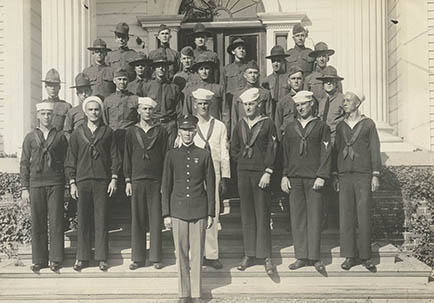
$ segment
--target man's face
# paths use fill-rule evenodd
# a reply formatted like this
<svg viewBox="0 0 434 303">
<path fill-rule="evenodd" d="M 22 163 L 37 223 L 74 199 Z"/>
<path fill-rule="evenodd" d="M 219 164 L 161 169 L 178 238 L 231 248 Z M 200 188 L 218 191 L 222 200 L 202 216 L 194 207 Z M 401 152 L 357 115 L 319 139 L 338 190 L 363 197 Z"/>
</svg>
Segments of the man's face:
<svg viewBox="0 0 434 303">
<path fill-rule="evenodd" d="M 204 47 L 206 44 L 207 40 L 207 36 L 203 34 L 202 34 L 200 35 L 199 35 L 194 38 L 194 42 L 197 48 L 198 47 Z"/>
<path fill-rule="evenodd" d="M 179 133 L 180 136 L 183 143 L 187 145 L 191 144 L 193 141 L 194 137 L 196 133 L 196 129 L 179 129 L 178 133 Z"/>
<path fill-rule="evenodd" d="M 357 111 L 357 110 L 361 103 L 357 96 L 350 92 L 347 92 L 344 96 L 343 104 L 343 108 L 346 114 L 347 113 L 351 113 Z"/>
<path fill-rule="evenodd" d="M 325 68 L 326 67 L 329 60 L 329 56 L 326 54 L 321 54 L 317 56 L 315 60 L 317 65 L 321 68 Z"/>
<path fill-rule="evenodd" d="M 91 52 L 93 53 L 92 54 L 96 63 L 100 63 L 98 64 L 104 63 L 107 52 L 102 50 L 95 50 Z"/>
<path fill-rule="evenodd" d="M 159 79 L 161 79 L 165 77 L 167 69 L 167 65 L 165 64 L 160 63 L 160 64 L 155 65 L 155 76 Z"/>
<path fill-rule="evenodd" d="M 165 30 L 160 31 L 157 36 L 157 40 L 158 38 L 162 44 L 163 42 L 164 44 L 169 43 L 169 41 L 171 37 L 170 31 L 169 29 L 165 29 Z"/>
<path fill-rule="evenodd" d="M 211 66 L 208 64 L 202 64 L 198 69 L 198 73 L 200 77 L 202 80 L 206 80 L 208 79 L 211 72 Z"/>
<path fill-rule="evenodd" d="M 50 127 L 52 122 L 53 116 L 53 111 L 51 110 L 41 110 L 37 112 L 37 116 L 39 120 L 41 125 L 48 128 Z"/>
<path fill-rule="evenodd" d="M 147 121 L 151 120 L 153 115 L 154 109 L 154 107 L 150 105 L 146 104 L 140 104 L 138 107 L 137 111 L 141 118 L 141 120 Z"/>
<path fill-rule="evenodd" d="M 279 72 L 281 70 L 284 65 L 284 63 L 285 59 L 281 58 L 273 58 L 272 60 L 271 58 L 272 63 L 272 67 L 274 72 Z"/>
<path fill-rule="evenodd" d="M 87 103 L 85 107 L 85 114 L 89 121 L 94 122 L 100 119 L 102 113 L 101 110 L 100 106 L 97 102 L 93 101 L 91 101 Z"/>
<path fill-rule="evenodd" d="M 87 97 L 91 96 L 92 92 L 92 90 L 90 86 L 86 86 L 84 87 L 80 87 L 76 88 L 76 94 L 78 97 L 80 101 L 81 104 Z"/>
<path fill-rule="evenodd" d="M 201 116 L 205 116 L 208 114 L 209 108 L 209 101 L 205 100 L 195 99 L 194 106 L 194 107 L 196 110 L 197 114 L 198 114 Z"/>
<path fill-rule="evenodd" d="M 312 113 L 313 101 L 306 101 L 308 102 L 298 103 L 296 105 L 297 111 L 300 116 L 305 119 L 306 118 L 308 118 Z"/>
<path fill-rule="evenodd" d="M 298 73 L 291 74 L 288 78 L 288 82 L 291 88 L 295 90 L 295 91 L 299 91 L 302 89 L 303 85 L 303 73 L 301 72 L 296 72 Z"/>
<path fill-rule="evenodd" d="M 181 56 L 180 60 L 182 64 L 185 71 L 189 69 L 190 68 L 191 68 L 193 62 L 193 58 L 192 56 L 188 56 L 183 54 L 181 54 Z"/>
<path fill-rule="evenodd" d="M 129 40 L 129 36 L 126 34 L 121 34 L 115 33 L 115 40 L 119 46 L 119 47 L 123 47 L 127 46 L 128 40 Z"/>
<path fill-rule="evenodd" d="M 54 83 L 46 83 L 45 85 L 46 91 L 48 95 L 50 98 L 54 98 L 58 97 L 59 92 L 61 87 L 60 88 L 60 84 Z"/>
<path fill-rule="evenodd" d="M 135 64 L 135 71 L 137 75 L 142 76 L 144 75 L 146 70 L 146 65 L 142 62 L 138 62 L 140 63 Z"/>
<path fill-rule="evenodd" d="M 117 89 L 118 90 L 122 91 L 127 89 L 128 83 L 128 77 L 126 76 L 118 76 L 113 78 L 113 81 Z"/>
<path fill-rule="evenodd" d="M 304 46 L 306 38 L 306 33 L 304 32 L 300 32 L 292 36 L 294 41 L 297 46 Z"/>
<path fill-rule="evenodd" d="M 335 90 L 337 86 L 337 81 L 334 79 L 328 79 L 330 80 L 325 80 L 323 83 L 324 90 L 328 93 L 333 93 Z"/>
<path fill-rule="evenodd" d="M 244 45 L 239 45 L 234 49 L 233 48 L 232 53 L 237 59 L 242 60 L 245 58 L 246 54 L 246 50 Z"/>
<path fill-rule="evenodd" d="M 259 76 L 259 70 L 255 69 L 248 68 L 244 73 L 243 75 L 247 82 L 251 84 L 256 84 L 258 80 Z"/>
<path fill-rule="evenodd" d="M 243 106 L 247 117 L 254 117 L 257 113 L 260 107 L 260 104 L 258 100 L 254 100 L 256 101 L 243 102 Z"/>
</svg>

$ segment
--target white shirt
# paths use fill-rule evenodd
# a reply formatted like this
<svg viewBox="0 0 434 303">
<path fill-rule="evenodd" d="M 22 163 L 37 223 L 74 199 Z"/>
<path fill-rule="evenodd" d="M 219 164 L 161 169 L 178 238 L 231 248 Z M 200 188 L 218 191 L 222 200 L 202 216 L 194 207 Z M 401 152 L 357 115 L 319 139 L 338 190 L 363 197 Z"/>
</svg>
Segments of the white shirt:
<svg viewBox="0 0 434 303">
<path fill-rule="evenodd" d="M 212 117 L 207 121 L 199 121 L 197 125 L 200 130 L 206 139 L 210 125 L 212 119 L 215 121 L 213 131 L 209 140 L 209 144 L 211 149 L 211 156 L 213 160 L 214 168 L 217 176 L 221 176 L 223 178 L 230 178 L 230 170 L 229 149 L 229 145 L 227 137 L 227 131 L 224 123 Z M 199 134 L 195 134 L 194 141 L 195 145 L 201 148 L 205 148 L 206 142 L 201 138 Z"/>
</svg>

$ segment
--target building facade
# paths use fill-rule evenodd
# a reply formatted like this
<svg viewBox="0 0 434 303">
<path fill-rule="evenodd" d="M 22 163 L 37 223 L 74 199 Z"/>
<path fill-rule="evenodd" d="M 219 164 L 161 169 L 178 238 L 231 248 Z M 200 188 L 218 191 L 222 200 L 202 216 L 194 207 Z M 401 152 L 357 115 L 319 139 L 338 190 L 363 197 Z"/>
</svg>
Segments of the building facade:
<svg viewBox="0 0 434 303">
<path fill-rule="evenodd" d="M 410 151 L 415 148 L 434 150 L 434 30 L 434 1 L 382 0 L 261 0 L 158 0 L 0 0 L 0 150 L 8 154 L 19 153 L 23 137 L 35 123 L 34 106 L 45 94 L 41 81 L 47 70 L 53 67 L 59 70 L 63 81 L 61 97 L 75 106 L 78 101 L 73 90 L 68 88 L 73 84 L 75 75 L 90 64 L 90 54 L 87 48 L 96 37 L 104 39 L 111 48 L 115 47 L 113 29 L 118 22 L 124 21 L 130 25 L 130 47 L 147 52 L 157 47 L 156 30 L 162 22 L 172 29 L 172 48 L 179 49 L 190 43 L 187 37 L 195 21 L 200 20 L 215 34 L 208 46 L 219 54 L 221 63 L 228 64 L 232 59 L 226 51 L 227 45 L 234 39 L 241 36 L 247 40 L 249 58 L 258 60 L 262 78 L 271 71 L 271 64 L 265 58 L 276 43 L 288 48 L 293 47 L 291 27 L 300 22 L 308 28 L 309 34 L 306 45 L 312 48 L 315 43 L 323 41 L 336 51 L 329 61 L 345 79 L 343 83 L 344 88 L 359 87 L 363 89 L 367 97 L 362 107 L 364 113 L 375 120 L 379 129 L 384 151 Z"/>
</svg>

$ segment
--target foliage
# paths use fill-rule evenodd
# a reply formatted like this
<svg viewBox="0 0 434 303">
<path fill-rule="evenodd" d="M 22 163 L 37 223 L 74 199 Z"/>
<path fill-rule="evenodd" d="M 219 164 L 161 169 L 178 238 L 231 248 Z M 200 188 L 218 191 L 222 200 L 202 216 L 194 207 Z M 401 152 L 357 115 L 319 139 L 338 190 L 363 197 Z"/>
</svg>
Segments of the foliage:
<svg viewBox="0 0 434 303">
<path fill-rule="evenodd" d="M 12 195 L 14 200 L 16 200 L 20 198 L 21 194 L 21 186 L 19 174 L 15 174 L 7 173 L 0 172 L 0 197 L 1 197 L 8 194 Z"/>
</svg>

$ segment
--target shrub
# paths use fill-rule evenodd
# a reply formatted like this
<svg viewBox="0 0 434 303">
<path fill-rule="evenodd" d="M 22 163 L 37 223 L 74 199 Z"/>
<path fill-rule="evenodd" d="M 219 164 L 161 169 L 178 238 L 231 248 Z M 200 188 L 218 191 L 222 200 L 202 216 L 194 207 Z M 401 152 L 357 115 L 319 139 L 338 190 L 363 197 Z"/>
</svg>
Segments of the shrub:
<svg viewBox="0 0 434 303">
<path fill-rule="evenodd" d="M 14 200 L 20 199 L 21 195 L 21 186 L 19 174 L 15 174 L 7 173 L 0 172 L 0 197 L 1 197 L 8 194 L 12 195 Z"/>
</svg>

